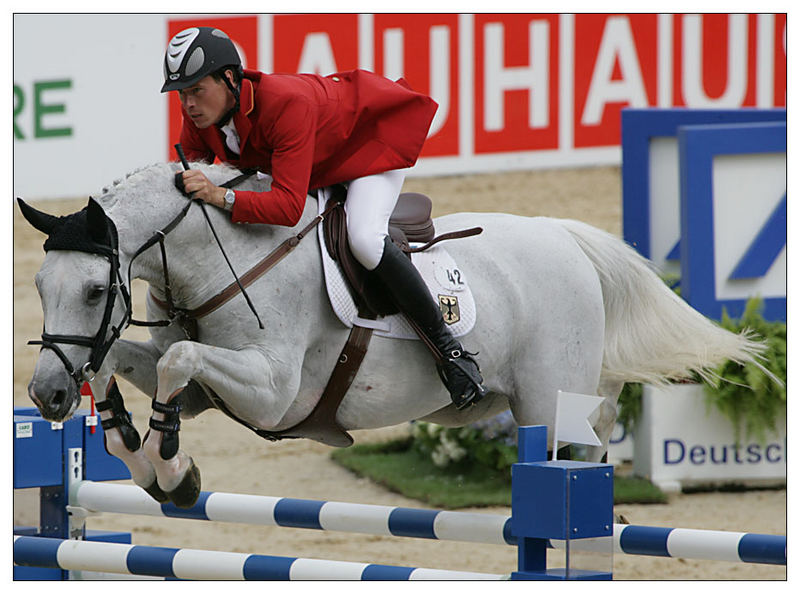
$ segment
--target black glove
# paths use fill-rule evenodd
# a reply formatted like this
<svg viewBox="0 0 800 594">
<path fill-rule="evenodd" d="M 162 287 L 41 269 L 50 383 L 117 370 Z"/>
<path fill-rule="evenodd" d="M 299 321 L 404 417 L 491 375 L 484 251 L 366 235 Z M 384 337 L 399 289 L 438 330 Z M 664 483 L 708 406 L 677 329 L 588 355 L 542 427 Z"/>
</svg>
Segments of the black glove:
<svg viewBox="0 0 800 594">
<path fill-rule="evenodd" d="M 176 172 L 174 179 L 174 184 L 177 189 L 185 196 L 191 198 L 191 194 L 187 193 L 185 188 L 184 181 L 182 176 L 184 172 Z"/>
</svg>

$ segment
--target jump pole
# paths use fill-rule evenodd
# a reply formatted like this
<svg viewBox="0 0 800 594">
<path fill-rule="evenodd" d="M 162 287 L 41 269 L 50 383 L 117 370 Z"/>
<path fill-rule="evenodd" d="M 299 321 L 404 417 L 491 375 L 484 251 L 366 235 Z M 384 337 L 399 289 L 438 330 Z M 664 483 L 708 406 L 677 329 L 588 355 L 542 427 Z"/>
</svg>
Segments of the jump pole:
<svg viewBox="0 0 800 594">
<path fill-rule="evenodd" d="M 42 567 L 61 570 L 99 572 L 112 574 L 150 576 L 195 580 L 359 580 L 363 581 L 440 580 L 500 580 L 506 577 L 502 575 L 338 561 L 190 549 L 180 549 L 80 540 L 70 540 L 25 536 L 14 536 L 14 558 Z"/>
<path fill-rule="evenodd" d="M 79 481 L 70 490 L 70 505 L 95 513 L 112 513 L 321 530 L 353 533 L 517 546 L 517 539 L 512 530 L 512 516 L 493 514 L 458 512 L 315 500 L 203 491 L 192 508 L 182 509 L 170 504 L 159 504 L 137 486 L 85 481 Z M 642 526 L 616 523 L 613 527 L 613 553 L 704 560 L 786 565 L 786 536 L 739 532 Z M 564 541 L 550 539 L 547 548 L 565 549 Z M 575 542 L 573 546 L 588 548 L 592 545 Z"/>
</svg>

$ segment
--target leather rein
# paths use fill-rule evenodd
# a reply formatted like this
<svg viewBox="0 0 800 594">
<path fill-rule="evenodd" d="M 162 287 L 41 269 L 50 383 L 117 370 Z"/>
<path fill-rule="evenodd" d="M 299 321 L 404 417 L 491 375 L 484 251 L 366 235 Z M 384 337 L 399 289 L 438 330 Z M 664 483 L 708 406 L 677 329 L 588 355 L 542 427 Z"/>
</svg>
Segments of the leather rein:
<svg viewBox="0 0 800 594">
<path fill-rule="evenodd" d="M 246 291 L 247 287 L 273 267 L 294 249 L 308 232 L 318 225 L 337 204 L 318 215 L 301 231 L 283 242 L 240 279 L 236 273 L 208 216 L 204 202 L 199 201 L 206 219 L 225 260 L 233 275 L 235 280 L 219 293 L 200 306 L 191 310 L 177 307 L 172 296 L 164 238 L 167 231 L 156 235 L 138 251 L 134 257 L 158 241 L 160 245 L 164 278 L 165 301 L 160 300 L 150 290 L 150 296 L 156 305 L 166 311 L 169 319 L 157 322 L 130 322 L 142 326 L 166 326 L 176 319 L 188 340 L 198 341 L 197 319 L 209 314 L 217 309 L 241 292 L 246 300 L 249 307 L 257 319 L 260 329 L 265 329 Z M 231 188 L 254 174 L 256 170 L 249 170 L 219 187 Z M 174 147 L 185 170 L 189 170 L 189 165 L 179 142 Z M 188 209 L 188 204 L 182 213 L 169 225 L 170 230 L 180 222 Z"/>
<path fill-rule="evenodd" d="M 130 322 L 135 324 L 151 326 L 156 325 L 162 326 L 169 325 L 174 319 L 178 322 L 189 340 L 198 340 L 197 320 L 215 311 L 270 270 L 291 252 L 309 232 L 322 222 L 329 213 L 336 208 L 341 206 L 341 202 L 334 202 L 318 215 L 296 234 L 286 239 L 276 248 L 238 279 L 230 284 L 214 296 L 196 308 L 189 310 L 177 307 L 172 297 L 169 280 L 169 275 L 166 254 L 163 243 L 163 235 L 160 242 L 165 283 L 165 300 L 158 299 L 150 290 L 150 297 L 159 307 L 167 312 L 169 320 L 165 320 L 154 322 Z M 237 178 L 228 183 L 242 181 Z"/>
</svg>

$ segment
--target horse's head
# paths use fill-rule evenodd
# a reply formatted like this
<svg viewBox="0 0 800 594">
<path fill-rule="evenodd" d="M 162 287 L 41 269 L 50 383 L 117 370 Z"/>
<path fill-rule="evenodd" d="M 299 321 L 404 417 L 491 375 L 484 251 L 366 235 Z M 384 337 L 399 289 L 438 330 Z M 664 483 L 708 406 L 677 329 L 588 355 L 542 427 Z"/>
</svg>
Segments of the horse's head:
<svg viewBox="0 0 800 594">
<path fill-rule="evenodd" d="M 114 342 L 131 321 L 130 279 L 141 278 L 157 290 L 165 284 L 165 264 L 159 250 L 150 250 L 161 236 L 170 250 L 170 283 L 173 297 L 185 299 L 213 292 L 216 286 L 228 281 L 227 270 L 205 219 L 174 186 L 174 164 L 164 163 L 137 170 L 105 189 L 99 203 L 91 198 L 83 210 L 64 217 L 57 217 L 39 211 L 19 200 L 22 215 L 37 229 L 48 236 L 44 244 L 46 257 L 35 279 L 45 317 L 42 339 L 33 343 L 43 345 L 27 392 L 46 419 L 56 420 L 67 419 L 79 404 L 81 383 L 96 375 L 100 384 L 113 373 L 115 361 L 106 355 Z M 219 221 L 217 229 L 225 242 L 235 233 L 258 234 L 259 238 L 271 238 L 270 226 L 248 231 L 233 227 L 228 216 L 210 209 L 209 215 Z M 204 171 L 215 184 L 227 181 L 240 172 L 226 166 L 192 164 Z M 238 187 L 262 191 L 269 189 L 269 182 L 252 178 Z M 239 241 L 240 258 L 251 253 L 253 242 Z"/>
<path fill-rule="evenodd" d="M 21 213 L 34 227 L 48 236 L 44 244 L 46 256 L 35 280 L 42 304 L 44 324 L 41 341 L 33 342 L 43 346 L 28 388 L 29 395 L 45 419 L 60 421 L 69 418 L 80 402 L 80 384 L 93 373 L 98 371 L 109 346 L 109 336 L 113 334 L 112 320 L 120 320 L 119 308 L 127 305 L 116 298 L 122 283 L 117 283 L 118 267 L 116 231 L 113 222 L 108 218 L 100 205 L 92 199 L 83 210 L 64 217 L 57 217 L 38 211 L 18 198 Z"/>
</svg>

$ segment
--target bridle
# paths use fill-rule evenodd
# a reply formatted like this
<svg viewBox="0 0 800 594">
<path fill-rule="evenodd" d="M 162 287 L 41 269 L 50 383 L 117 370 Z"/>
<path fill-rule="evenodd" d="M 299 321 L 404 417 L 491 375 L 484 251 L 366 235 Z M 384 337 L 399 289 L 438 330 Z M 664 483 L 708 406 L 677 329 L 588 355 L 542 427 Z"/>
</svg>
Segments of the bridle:
<svg viewBox="0 0 800 594">
<path fill-rule="evenodd" d="M 112 345 L 129 324 L 132 310 L 131 297 L 120 272 L 117 231 L 113 224 L 109 224 L 110 246 L 95 244 L 94 254 L 103 256 L 110 262 L 110 269 L 106 301 L 102 323 L 97 333 L 90 337 L 85 336 L 42 333 L 41 340 L 31 340 L 28 344 L 41 346 L 54 351 L 76 383 L 93 380 L 96 372 L 100 367 Z M 58 344 L 65 344 L 82 346 L 91 348 L 89 360 L 82 366 L 75 369 Z M 106 340 L 117 295 L 121 296 L 126 306 L 126 311 L 120 324 L 111 327 L 111 336 Z"/>
</svg>

